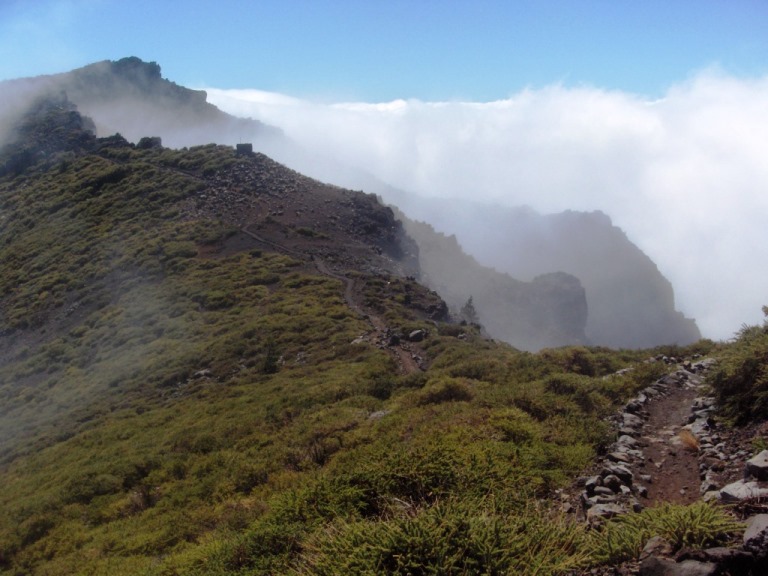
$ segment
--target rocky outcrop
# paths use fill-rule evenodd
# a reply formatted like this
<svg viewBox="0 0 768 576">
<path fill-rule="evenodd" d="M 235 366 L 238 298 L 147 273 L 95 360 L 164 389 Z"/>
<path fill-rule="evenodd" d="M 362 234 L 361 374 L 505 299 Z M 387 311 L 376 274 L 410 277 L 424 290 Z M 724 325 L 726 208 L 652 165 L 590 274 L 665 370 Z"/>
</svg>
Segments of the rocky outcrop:
<svg viewBox="0 0 768 576">
<path fill-rule="evenodd" d="M 762 515 L 751 518 L 748 522 L 741 547 L 715 547 L 699 550 L 683 549 L 675 553 L 670 545 L 660 537 L 651 538 L 646 545 L 640 557 L 641 561 L 637 572 L 639 576 L 759 576 L 767 573 L 766 553 L 768 555 L 768 515 Z"/>
<path fill-rule="evenodd" d="M 4 113 L 14 116 L 28 106 L 29 100 L 41 95 L 65 93 L 83 114 L 93 118 L 97 134 L 103 136 L 118 132 L 134 143 L 148 134 L 160 136 L 167 147 L 179 147 L 203 144 L 213 142 L 234 144 L 244 137 L 269 141 L 284 138 L 281 131 L 256 120 L 237 118 L 225 113 L 206 101 L 207 96 L 204 91 L 187 89 L 161 77 L 161 67 L 156 62 L 145 62 L 134 56 L 115 61 L 101 61 L 66 73 L 0 82 L 0 98 L 4 103 L 4 110 L 0 111 L 0 133 L 2 129 Z"/>
<path fill-rule="evenodd" d="M 584 330 L 588 314 L 584 289 L 578 279 L 566 273 L 553 273 L 541 275 L 530 282 L 523 282 L 479 264 L 476 260 L 464 252 L 454 236 L 446 236 L 435 231 L 430 225 L 410 220 L 400 213 L 396 212 L 409 236 L 413 238 L 418 246 L 421 271 L 420 280 L 441 295 L 454 310 L 460 310 L 471 297 L 478 321 L 490 336 L 504 341 L 519 349 L 530 350 L 586 342 Z"/>
<path fill-rule="evenodd" d="M 530 280 L 547 272 L 562 271 L 579 279 L 585 291 L 589 314 L 584 331 L 590 343 L 614 347 L 643 348 L 675 343 L 682 345 L 697 341 L 702 336 L 695 322 L 676 310 L 673 287 L 650 258 L 637 247 L 605 213 L 569 211 L 544 215 L 525 207 L 488 206 L 467 201 L 418 198 L 390 189 L 382 196 L 388 201 L 399 205 L 409 217 L 428 222 L 438 230 L 453 233 L 464 249 L 482 264 L 522 280 Z"/>
<path fill-rule="evenodd" d="M 56 96 L 40 97 L 31 104 L 29 112 L 16 121 L 6 138 L 6 143 L 0 150 L 0 176 L 10 173 L 17 174 L 39 161 L 44 160 L 54 162 L 58 160 L 58 155 L 66 152 L 77 154 L 93 150 L 97 143 L 94 124 L 90 119 L 79 114 L 76 106 L 62 93 Z"/>
</svg>

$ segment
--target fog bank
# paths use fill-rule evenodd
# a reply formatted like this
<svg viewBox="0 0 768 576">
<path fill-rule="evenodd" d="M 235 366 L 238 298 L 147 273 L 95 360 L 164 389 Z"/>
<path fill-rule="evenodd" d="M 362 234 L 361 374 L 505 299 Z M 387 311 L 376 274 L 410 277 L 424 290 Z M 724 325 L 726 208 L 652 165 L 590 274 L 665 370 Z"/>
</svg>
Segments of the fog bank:
<svg viewBox="0 0 768 576">
<path fill-rule="evenodd" d="M 232 114 L 253 117 L 283 129 L 287 135 L 308 148 L 370 172 L 391 185 L 428 196 L 467 198 L 513 206 L 525 204 L 545 213 L 567 210 L 604 210 L 654 262 L 675 287 L 678 309 L 696 319 L 705 337 L 728 339 L 744 323 L 760 322 L 762 305 L 768 302 L 768 246 L 765 219 L 768 209 L 768 78 L 740 79 L 708 70 L 668 90 L 662 99 L 651 101 L 623 92 L 556 86 L 520 92 L 504 100 L 489 102 L 426 102 L 413 100 L 382 103 L 342 103 L 312 102 L 257 90 L 208 90 L 209 102 Z"/>
</svg>

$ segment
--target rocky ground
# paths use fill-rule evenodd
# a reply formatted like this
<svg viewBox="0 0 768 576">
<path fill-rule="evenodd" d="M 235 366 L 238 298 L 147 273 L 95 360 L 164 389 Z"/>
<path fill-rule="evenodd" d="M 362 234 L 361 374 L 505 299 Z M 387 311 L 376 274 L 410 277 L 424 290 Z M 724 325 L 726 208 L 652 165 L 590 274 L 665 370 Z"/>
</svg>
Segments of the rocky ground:
<svg viewBox="0 0 768 576">
<path fill-rule="evenodd" d="M 742 544 L 701 551 L 674 551 L 665 543 L 652 538 L 638 562 L 592 573 L 597 574 L 696 576 L 701 575 L 749 575 L 768 574 L 768 503 L 768 450 L 754 457 L 753 439 L 763 430 L 757 428 L 736 430 L 719 423 L 714 416 L 714 400 L 706 395 L 704 377 L 715 361 L 707 359 L 678 364 L 674 370 L 638 394 L 614 418 L 617 439 L 590 475 L 579 479 L 574 490 L 561 496 L 564 510 L 573 513 L 596 528 L 611 517 L 640 511 L 645 507 L 665 503 L 689 504 L 701 499 L 731 505 L 734 515 L 745 522 L 747 528 Z M 675 359 L 656 359 L 676 365 Z"/>
<path fill-rule="evenodd" d="M 369 343 L 388 352 L 396 362 L 401 373 L 408 374 L 425 369 L 424 356 L 419 344 L 427 335 L 422 329 L 401 334 L 396 326 L 389 326 L 383 315 L 366 305 L 363 280 L 355 273 L 363 271 L 372 276 L 398 275 L 412 286 L 414 275 L 418 274 L 418 250 L 390 209 L 380 204 L 375 196 L 351 191 L 318 182 L 286 168 L 260 154 L 245 155 L 242 163 L 204 179 L 206 187 L 183 204 L 182 211 L 185 218 L 219 218 L 239 230 L 220 245 L 209 247 L 207 257 L 222 257 L 245 250 L 262 248 L 281 252 L 304 262 L 303 270 L 333 278 L 342 282 L 344 299 L 349 307 L 367 320 L 370 329 L 352 343 Z M 409 294 L 411 307 L 420 316 L 433 320 L 444 320 L 448 314 L 447 306 L 435 292 L 413 289 Z"/>
</svg>

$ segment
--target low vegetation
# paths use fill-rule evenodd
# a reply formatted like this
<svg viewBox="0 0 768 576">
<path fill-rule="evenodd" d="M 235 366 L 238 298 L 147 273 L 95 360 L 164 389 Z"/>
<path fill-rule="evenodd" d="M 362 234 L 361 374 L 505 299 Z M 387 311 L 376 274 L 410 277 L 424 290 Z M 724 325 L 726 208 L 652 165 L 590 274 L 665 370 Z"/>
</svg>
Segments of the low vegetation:
<svg viewBox="0 0 768 576">
<path fill-rule="evenodd" d="M 735 521 L 723 508 L 703 502 L 699 502 L 688 506 L 665 504 L 645 510 L 638 514 L 624 515 L 610 522 L 594 539 L 594 556 L 606 563 L 617 563 L 625 560 L 636 559 L 649 539 L 655 536 L 663 537 L 676 552 L 685 547 L 698 549 L 726 544 L 732 536 L 743 532 L 743 524 Z"/>
<path fill-rule="evenodd" d="M 307 260 L 259 249 L 217 253 L 234 231 L 224 222 L 183 217 L 180 204 L 205 186 L 205 179 L 244 161 L 216 145 L 178 151 L 134 148 L 117 142 L 96 153 L 47 159 L 0 181 L 0 340 L 0 458 L 0 569 L 9 574 L 455 574 L 552 574 L 636 555 L 639 540 L 661 526 L 672 541 L 687 545 L 716 541 L 732 529 L 719 512 L 706 508 L 663 508 L 618 522 L 595 535 L 557 515 L 546 503 L 553 490 L 568 485 L 612 440 L 606 419 L 620 403 L 662 374 L 662 364 L 643 362 L 652 353 L 574 346 L 528 354 L 484 338 L 477 327 L 430 321 L 413 302 L 425 301 L 416 282 L 359 273 L 367 303 L 399 334 L 422 330 L 427 337 L 418 345 L 428 369 L 405 374 L 389 352 L 358 337 L 371 331 L 370 323 L 346 305 L 342 281 L 319 273 Z"/>
<path fill-rule="evenodd" d="M 721 407 L 723 414 L 739 425 L 753 421 L 765 419 L 768 409 L 768 320 L 759 326 L 744 326 L 731 344 L 723 353 L 717 368 L 711 380 L 718 403 Z M 768 317 L 768 307 L 763 307 L 763 312 Z"/>
</svg>

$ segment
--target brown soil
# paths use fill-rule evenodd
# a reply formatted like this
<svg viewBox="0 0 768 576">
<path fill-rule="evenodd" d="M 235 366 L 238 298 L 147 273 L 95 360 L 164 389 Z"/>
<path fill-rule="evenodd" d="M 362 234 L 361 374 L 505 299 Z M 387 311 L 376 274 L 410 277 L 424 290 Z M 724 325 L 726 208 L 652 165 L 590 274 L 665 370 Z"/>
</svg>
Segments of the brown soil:
<svg viewBox="0 0 768 576">
<path fill-rule="evenodd" d="M 637 467 L 652 477 L 652 481 L 647 484 L 648 494 L 647 498 L 642 499 L 645 505 L 654 505 L 664 502 L 684 504 L 691 504 L 700 498 L 699 488 L 700 484 L 697 452 L 684 444 L 678 435 L 690 416 L 693 399 L 701 393 L 694 388 L 673 388 L 669 395 L 651 403 L 648 408 L 649 418 L 644 427 L 644 436 L 640 439 L 646 446 L 643 450 L 646 461 Z"/>
</svg>

